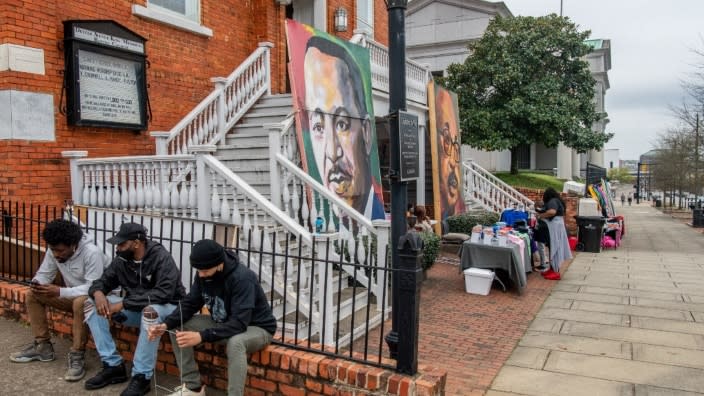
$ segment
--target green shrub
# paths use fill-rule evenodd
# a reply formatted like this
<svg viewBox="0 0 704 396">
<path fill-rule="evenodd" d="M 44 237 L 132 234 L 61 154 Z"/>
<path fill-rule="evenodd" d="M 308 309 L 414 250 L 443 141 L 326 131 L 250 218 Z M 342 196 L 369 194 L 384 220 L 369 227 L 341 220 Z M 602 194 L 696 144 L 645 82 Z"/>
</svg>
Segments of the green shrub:
<svg viewBox="0 0 704 396">
<path fill-rule="evenodd" d="M 440 238 L 435 233 L 431 232 L 421 232 L 420 235 L 424 242 L 424 245 L 421 262 L 422 262 L 422 268 L 425 270 L 429 269 L 434 263 L 439 253 L 440 245 Z"/>
<path fill-rule="evenodd" d="M 499 221 L 500 215 L 493 212 L 475 212 L 473 213 L 464 213 L 457 215 L 451 216 L 447 218 L 449 232 L 470 234 L 472 227 L 478 224 L 489 226 Z"/>
</svg>

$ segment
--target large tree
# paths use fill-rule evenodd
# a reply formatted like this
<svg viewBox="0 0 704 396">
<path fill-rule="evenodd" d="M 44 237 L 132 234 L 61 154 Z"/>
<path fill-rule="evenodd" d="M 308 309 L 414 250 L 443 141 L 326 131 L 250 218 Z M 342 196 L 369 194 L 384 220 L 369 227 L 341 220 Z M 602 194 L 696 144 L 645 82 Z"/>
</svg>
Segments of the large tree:
<svg viewBox="0 0 704 396">
<path fill-rule="evenodd" d="M 517 148 L 523 144 L 541 143 L 548 147 L 556 147 L 560 141 L 579 152 L 602 148 L 612 135 L 591 131 L 592 123 L 606 116 L 596 112 L 593 100 L 595 83 L 584 57 L 592 48 L 583 42 L 589 37 L 590 31 L 580 32 L 568 18 L 553 14 L 545 17 L 494 17 L 482 38 L 469 44 L 471 53 L 464 63 L 449 65 L 446 78 L 440 79 L 444 85 L 458 94 L 463 143 L 484 150 L 498 150 L 511 149 L 511 171 L 517 172 Z"/>
</svg>

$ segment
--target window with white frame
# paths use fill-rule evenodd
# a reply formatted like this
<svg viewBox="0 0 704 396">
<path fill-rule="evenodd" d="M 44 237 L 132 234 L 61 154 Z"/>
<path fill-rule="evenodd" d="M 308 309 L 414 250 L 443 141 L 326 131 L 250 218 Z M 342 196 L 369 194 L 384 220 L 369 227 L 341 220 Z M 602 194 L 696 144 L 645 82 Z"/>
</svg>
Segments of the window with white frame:
<svg viewBox="0 0 704 396">
<path fill-rule="evenodd" d="M 201 25 L 200 8 L 200 0 L 149 0 L 145 6 L 134 4 L 132 6 L 133 14 L 143 18 L 167 24 L 177 28 L 205 36 L 211 37 L 213 33 L 211 29 Z"/>
<path fill-rule="evenodd" d="M 356 21 L 357 19 L 356 27 L 357 31 L 359 31 L 373 35 L 374 29 L 374 0 L 357 0 L 357 8 L 356 12 L 357 16 Z"/>
<path fill-rule="evenodd" d="M 148 0 L 148 6 L 156 6 L 177 14 L 195 22 L 200 22 L 200 17 L 199 13 L 200 5 L 200 0 Z"/>
</svg>

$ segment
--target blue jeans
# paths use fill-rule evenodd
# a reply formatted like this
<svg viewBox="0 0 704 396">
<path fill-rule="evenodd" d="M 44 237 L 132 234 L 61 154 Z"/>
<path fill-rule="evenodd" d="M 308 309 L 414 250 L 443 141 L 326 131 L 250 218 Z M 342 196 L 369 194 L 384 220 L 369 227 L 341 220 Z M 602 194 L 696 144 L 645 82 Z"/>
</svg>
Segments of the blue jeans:
<svg viewBox="0 0 704 396">
<path fill-rule="evenodd" d="M 122 326 L 140 327 L 139 337 L 134 355 L 132 375 L 142 374 L 148 379 L 152 377 L 156 362 L 159 339 L 149 342 L 146 329 L 142 328 L 142 313 L 124 309 L 120 312 L 125 314 L 127 319 Z M 115 343 L 110 332 L 110 325 L 107 319 L 97 314 L 94 307 L 94 301 L 90 299 L 85 302 L 91 306 L 86 308 L 86 322 L 90 329 L 99 355 L 103 363 L 113 367 L 121 364 L 123 360 L 116 348 Z M 177 307 L 172 304 L 154 305 L 149 305 L 160 315 L 156 322 L 160 323 Z M 121 297 L 108 294 L 107 298 L 110 303 L 116 303 L 122 301 Z"/>
</svg>

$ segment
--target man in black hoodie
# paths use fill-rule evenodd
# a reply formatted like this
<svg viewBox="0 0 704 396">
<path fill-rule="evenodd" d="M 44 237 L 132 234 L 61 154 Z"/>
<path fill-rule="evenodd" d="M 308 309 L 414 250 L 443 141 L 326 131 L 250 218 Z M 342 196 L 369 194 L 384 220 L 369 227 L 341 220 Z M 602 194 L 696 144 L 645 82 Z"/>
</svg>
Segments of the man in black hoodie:
<svg viewBox="0 0 704 396">
<path fill-rule="evenodd" d="M 162 322 L 149 328 L 149 340 L 157 340 L 167 330 L 178 328 L 182 320 L 186 322 L 181 329 L 170 333 L 171 342 L 184 382 L 172 395 L 205 395 L 205 387 L 201 385 L 200 376 L 194 358 L 193 347 L 204 342 L 216 342 L 225 344 L 228 357 L 228 395 L 243 395 L 247 371 L 247 354 L 261 350 L 270 343 L 277 327 L 271 308 L 255 273 L 240 263 L 235 253 L 227 251 L 215 241 L 206 239 L 198 242 L 194 245 L 190 257 L 191 266 L 197 270 L 190 292 L 181 303 L 181 313 L 177 309 Z M 203 306 L 207 307 L 209 315 L 196 314 Z"/>
<path fill-rule="evenodd" d="M 141 396 L 150 391 L 150 382 L 156 362 L 158 341 L 148 341 L 146 326 L 151 323 L 158 322 L 172 312 L 185 294 L 179 271 L 170 253 L 160 244 L 147 238 L 147 231 L 142 225 L 134 223 L 124 223 L 117 234 L 106 241 L 116 245 L 116 256 L 100 278 L 94 281 L 88 291 L 90 298 L 85 305 L 86 319 L 103 365 L 103 370 L 85 382 L 85 388 L 89 390 L 99 389 L 111 384 L 121 383 L 127 380 L 126 370 L 122 358 L 116 349 L 115 344 L 110 332 L 109 318 L 126 326 L 139 327 L 140 332 L 134 355 L 131 381 L 120 396 Z M 120 286 L 124 298 L 108 294 Z"/>
</svg>

